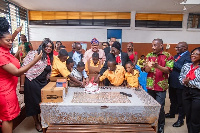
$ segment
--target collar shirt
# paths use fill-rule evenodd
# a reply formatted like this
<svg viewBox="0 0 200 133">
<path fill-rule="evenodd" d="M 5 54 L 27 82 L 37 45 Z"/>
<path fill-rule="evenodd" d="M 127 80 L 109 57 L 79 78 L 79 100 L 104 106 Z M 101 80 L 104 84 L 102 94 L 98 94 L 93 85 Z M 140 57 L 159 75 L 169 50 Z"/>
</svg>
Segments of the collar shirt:
<svg viewBox="0 0 200 133">
<path fill-rule="evenodd" d="M 127 81 L 127 85 L 128 84 L 132 87 L 138 87 L 139 85 L 138 76 L 139 78 L 139 71 L 137 70 L 133 70 L 134 72 L 134 74 L 127 72 L 125 74 L 125 80 Z"/>
<path fill-rule="evenodd" d="M 78 81 L 82 81 L 83 77 L 82 72 L 80 72 L 75 68 L 74 67 L 70 75 L 77 79 Z"/>
<path fill-rule="evenodd" d="M 200 64 L 199 66 L 194 72 L 194 73 L 196 77 L 195 79 L 189 81 L 188 85 L 185 87 L 196 88 L 200 89 L 200 75 L 199 77 L 200 73 Z M 192 63 L 188 63 L 184 64 L 181 70 L 180 77 L 179 75 L 179 80 L 182 85 L 185 85 L 183 83 L 183 79 L 185 79 L 187 74 L 188 74 L 191 69 L 191 67 Z"/>
<path fill-rule="evenodd" d="M 90 49 L 86 51 L 83 57 L 83 62 L 85 63 L 92 58 L 92 54 L 95 53 L 91 50 L 93 49 Z M 99 59 L 103 61 L 103 63 L 106 59 L 105 53 L 104 50 L 100 49 L 99 48 L 97 53 L 99 53 Z"/>
<path fill-rule="evenodd" d="M 43 72 L 47 65 L 47 59 L 43 60 L 40 60 L 25 73 L 26 77 L 31 81 L 37 77 Z M 37 52 L 38 51 L 30 51 L 24 59 L 23 62 L 24 62 L 22 66 L 22 67 L 27 65 L 28 64 L 34 59 L 35 55 Z M 50 76 L 50 72 L 47 76 L 47 80 Z"/>
<path fill-rule="evenodd" d="M 78 62 L 82 61 L 82 54 L 79 53 L 75 51 L 75 53 L 74 53 L 72 58 L 74 62 L 74 66 L 72 67 L 77 68 Z M 85 79 L 86 78 L 88 77 L 86 72 L 84 71 L 86 70 L 82 71 L 82 73 Z"/>
<path fill-rule="evenodd" d="M 164 91 L 168 89 L 169 88 L 168 81 L 168 75 L 170 74 L 164 73 L 160 70 L 155 68 L 151 68 L 150 72 L 148 72 L 147 79 L 147 89 L 158 91 Z M 146 59 L 148 59 L 150 61 L 155 61 L 157 58 L 157 61 L 160 66 L 168 68 L 171 72 L 174 63 L 173 56 L 171 56 L 171 54 L 167 52 L 161 51 L 161 52 L 157 54 L 151 53 L 147 54 Z"/>
<path fill-rule="evenodd" d="M 116 69 L 115 71 L 111 71 L 107 69 L 100 78 L 100 81 L 104 80 L 105 78 L 109 78 L 108 79 L 112 85 L 117 86 L 119 86 L 123 83 L 124 79 L 125 72 L 126 72 L 123 66 L 119 65 L 116 65 Z"/>
<path fill-rule="evenodd" d="M 52 70 L 51 77 L 55 77 L 60 74 L 64 77 L 67 77 L 70 73 L 71 72 L 67 69 L 66 65 L 66 61 L 64 62 L 60 61 L 60 59 L 58 58 L 59 57 L 54 55 L 53 63 L 52 68 Z"/>
</svg>

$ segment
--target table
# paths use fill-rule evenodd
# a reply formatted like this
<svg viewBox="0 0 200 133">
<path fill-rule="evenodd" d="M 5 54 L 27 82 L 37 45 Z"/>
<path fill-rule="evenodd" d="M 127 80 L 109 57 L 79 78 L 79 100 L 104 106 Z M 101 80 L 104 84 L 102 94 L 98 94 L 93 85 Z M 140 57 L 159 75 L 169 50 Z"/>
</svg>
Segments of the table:
<svg viewBox="0 0 200 133">
<path fill-rule="evenodd" d="M 109 87 L 102 89 L 99 94 L 85 94 L 83 88 L 73 87 L 69 87 L 68 92 L 63 102 L 59 103 L 40 103 L 41 111 L 41 120 L 42 128 L 47 128 L 49 124 L 115 124 L 122 123 L 120 124 L 131 123 L 148 123 L 156 127 L 159 115 L 160 108 L 160 104 L 156 101 L 142 89 L 138 91 L 124 87 Z"/>
</svg>

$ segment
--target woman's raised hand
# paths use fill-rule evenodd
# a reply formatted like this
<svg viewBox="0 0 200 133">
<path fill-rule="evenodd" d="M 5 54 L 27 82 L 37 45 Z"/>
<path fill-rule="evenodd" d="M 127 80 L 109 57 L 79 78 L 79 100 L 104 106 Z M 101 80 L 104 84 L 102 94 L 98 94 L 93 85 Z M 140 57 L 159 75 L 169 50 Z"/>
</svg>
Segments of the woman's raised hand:
<svg viewBox="0 0 200 133">
<path fill-rule="evenodd" d="M 34 58 L 35 63 L 39 61 L 42 57 L 43 53 L 42 54 L 42 49 L 39 54 L 37 52 Z"/>
<path fill-rule="evenodd" d="M 21 32 L 22 30 L 22 26 L 18 27 L 16 30 L 17 32 Z"/>
</svg>

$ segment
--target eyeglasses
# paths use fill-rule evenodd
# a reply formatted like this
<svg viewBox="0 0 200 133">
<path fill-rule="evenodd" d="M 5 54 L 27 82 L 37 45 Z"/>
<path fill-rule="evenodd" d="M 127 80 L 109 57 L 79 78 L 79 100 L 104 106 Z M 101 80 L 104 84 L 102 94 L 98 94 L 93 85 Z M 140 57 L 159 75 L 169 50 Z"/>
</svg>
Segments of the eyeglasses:
<svg viewBox="0 0 200 133">
<path fill-rule="evenodd" d="M 200 53 L 191 53 L 191 55 L 195 55 L 196 56 L 200 55 Z"/>
</svg>

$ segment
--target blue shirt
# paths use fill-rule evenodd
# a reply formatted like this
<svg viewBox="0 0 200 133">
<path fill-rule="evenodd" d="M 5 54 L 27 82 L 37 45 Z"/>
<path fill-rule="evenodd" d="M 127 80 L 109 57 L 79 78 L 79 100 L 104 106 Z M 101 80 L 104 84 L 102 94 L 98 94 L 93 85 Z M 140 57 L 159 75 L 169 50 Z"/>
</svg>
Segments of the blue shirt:
<svg viewBox="0 0 200 133">
<path fill-rule="evenodd" d="M 74 53 L 72 58 L 74 62 L 74 66 L 72 67 L 77 68 L 78 62 L 79 62 L 83 59 L 82 58 L 81 54 L 75 51 L 75 53 Z M 84 69 L 82 72 L 82 73 L 85 79 L 86 78 L 88 77 L 86 72 L 85 71 Z"/>
<path fill-rule="evenodd" d="M 189 51 L 186 51 L 180 54 L 180 56 L 182 56 L 187 52 Z"/>
</svg>

